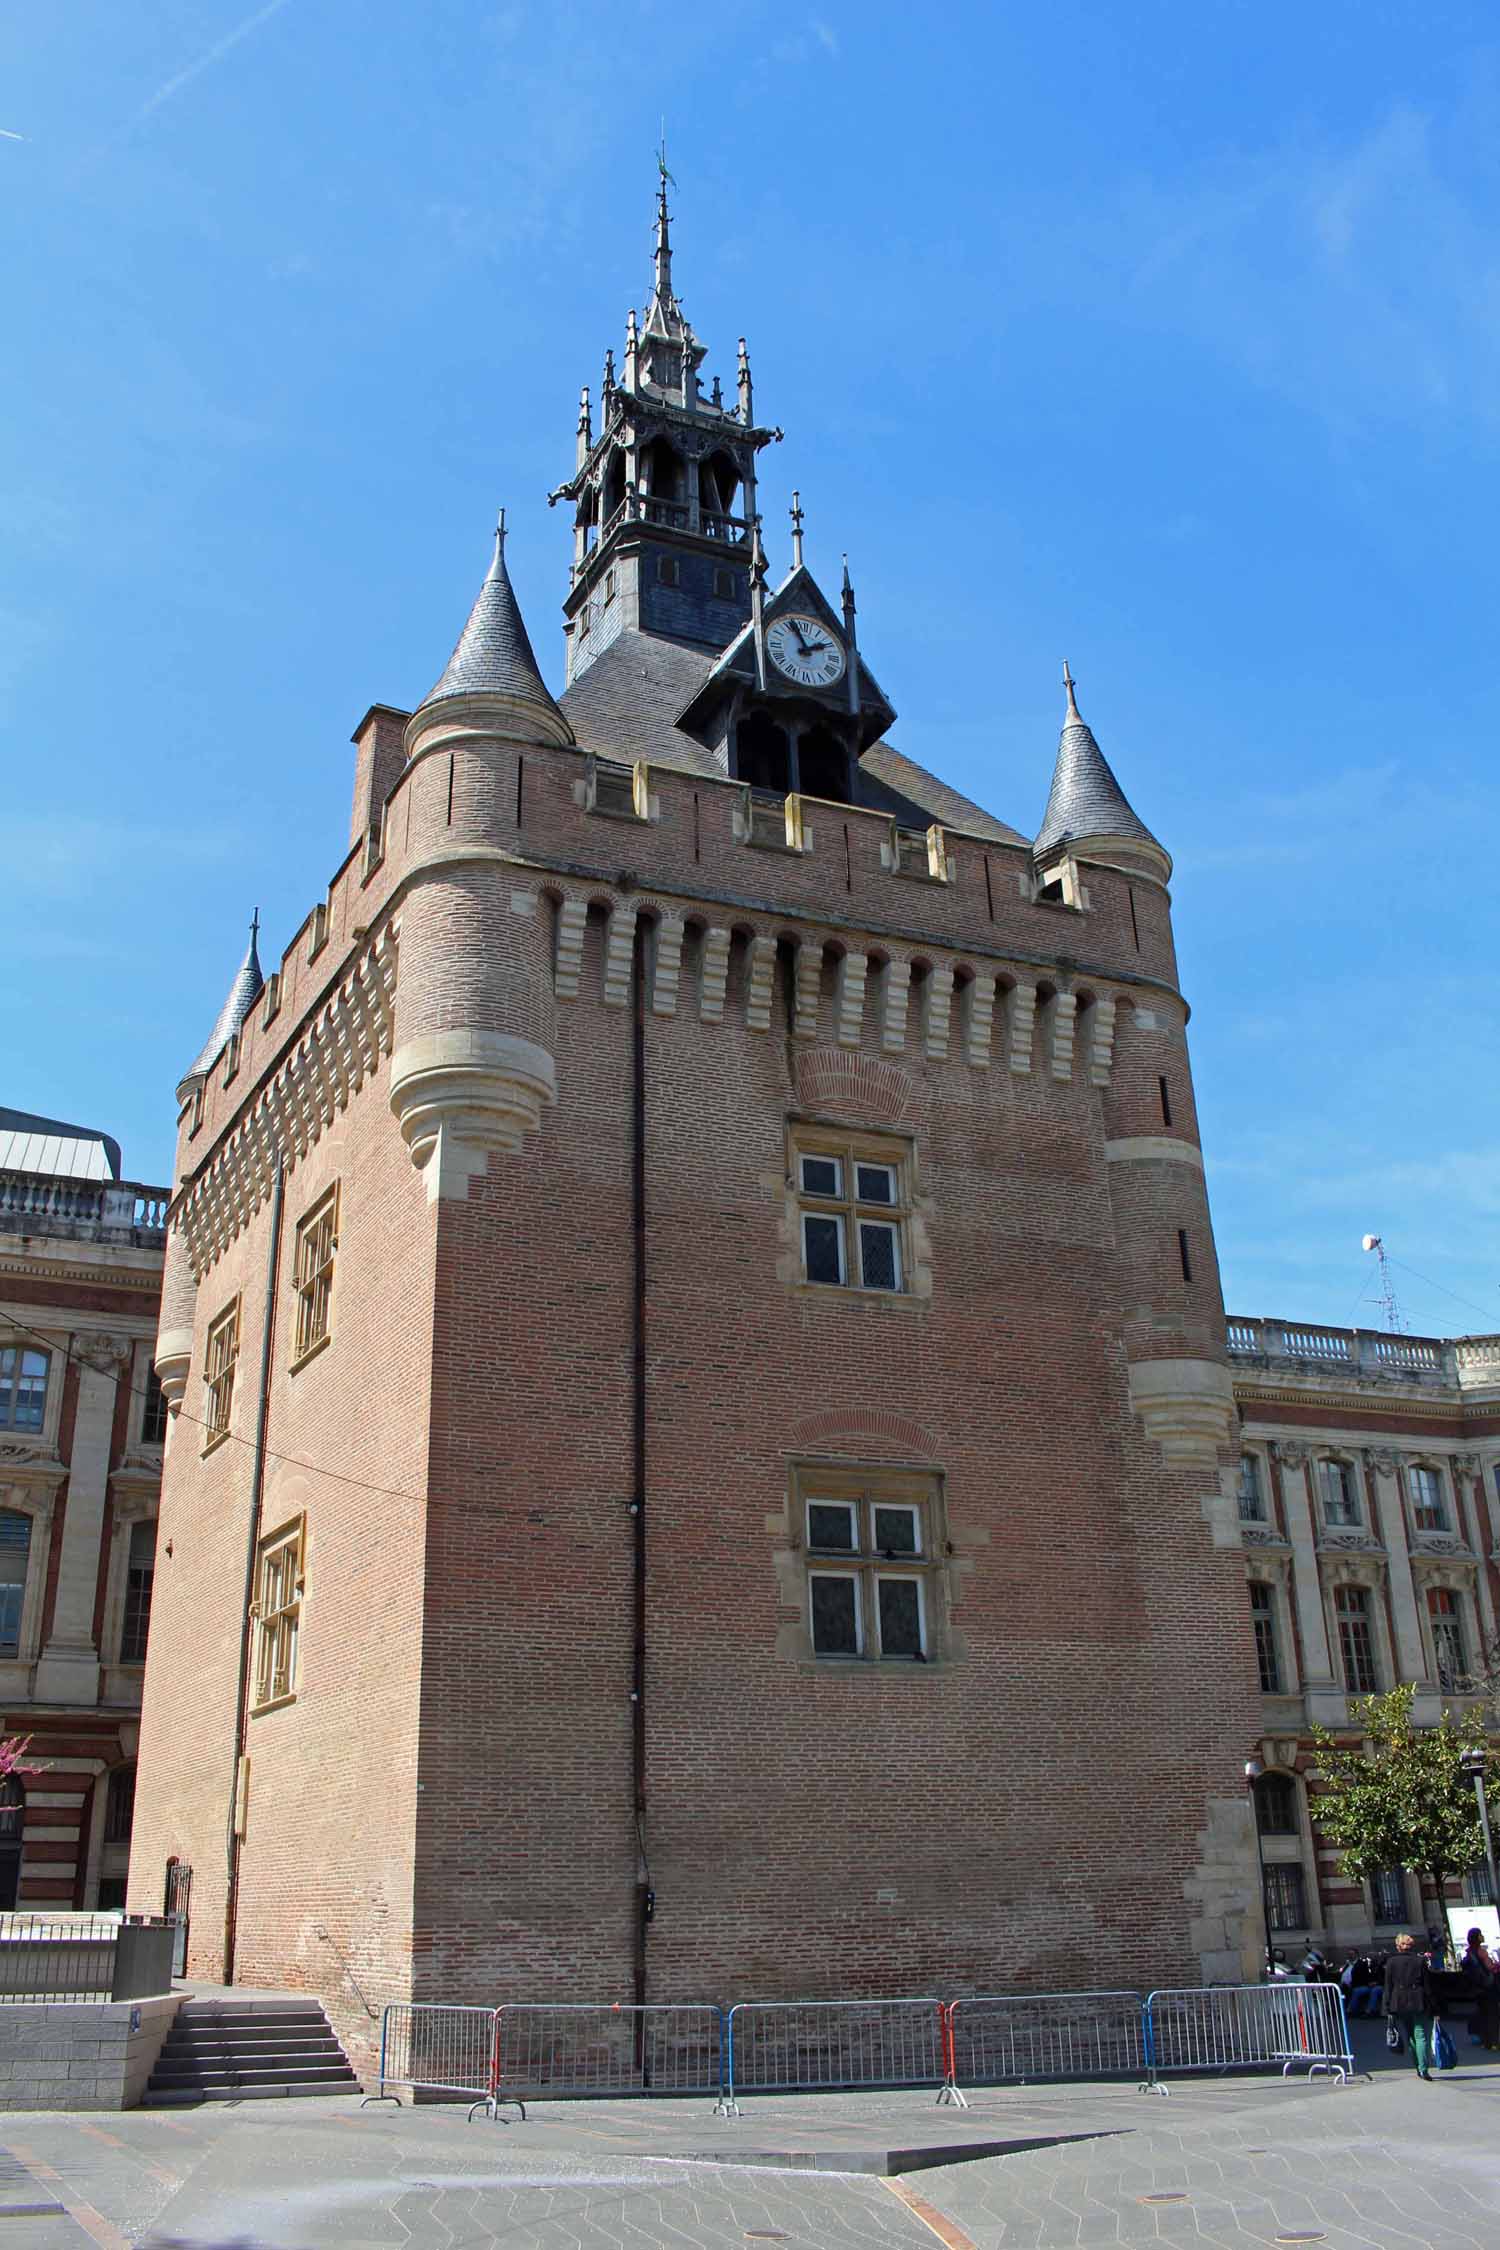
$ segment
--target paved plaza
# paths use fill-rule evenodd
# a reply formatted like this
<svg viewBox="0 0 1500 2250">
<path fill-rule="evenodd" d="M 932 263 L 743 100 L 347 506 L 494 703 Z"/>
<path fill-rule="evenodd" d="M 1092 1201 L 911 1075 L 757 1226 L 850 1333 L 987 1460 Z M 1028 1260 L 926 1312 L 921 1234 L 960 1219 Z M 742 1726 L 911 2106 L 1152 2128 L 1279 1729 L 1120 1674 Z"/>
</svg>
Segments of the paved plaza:
<svg viewBox="0 0 1500 2250">
<path fill-rule="evenodd" d="M 773 2241 L 798 2249 L 1051 2250 L 1064 2245 L 1192 2244 L 1198 2250 L 1320 2241 L 1334 2250 L 1493 2250 L 1500 2241 L 1500 2063 L 1461 2043 L 1461 2069 L 1429 2086 L 1385 2062 L 1376 2027 L 1358 2027 L 1372 2076 L 1347 2088 L 1262 2079 L 1180 2081 L 1166 2100 L 1121 2085 L 979 2090 L 967 2112 L 935 2108 L 931 2092 L 747 2098 L 740 2120 L 715 2119 L 709 2101 L 538 2103 L 524 2122 L 467 2121 L 462 2108 L 360 2107 L 356 2099 L 282 2100 L 86 2116 L 43 2113 L 0 2118 L 0 2250 L 241 2250 L 407 2250 L 651 2250 L 720 2250 Z"/>
</svg>

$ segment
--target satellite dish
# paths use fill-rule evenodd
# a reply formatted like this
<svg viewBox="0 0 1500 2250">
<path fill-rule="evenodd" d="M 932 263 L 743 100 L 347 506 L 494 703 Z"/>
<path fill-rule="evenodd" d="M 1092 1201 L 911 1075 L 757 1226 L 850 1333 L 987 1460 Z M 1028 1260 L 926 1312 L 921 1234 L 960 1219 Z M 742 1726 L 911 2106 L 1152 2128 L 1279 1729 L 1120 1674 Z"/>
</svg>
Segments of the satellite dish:
<svg viewBox="0 0 1500 2250">
<path fill-rule="evenodd" d="M 1370 1252 L 1380 1247 L 1381 1238 L 1373 1234 L 1366 1234 L 1362 1239 L 1362 1249 L 1366 1252 Z"/>
</svg>

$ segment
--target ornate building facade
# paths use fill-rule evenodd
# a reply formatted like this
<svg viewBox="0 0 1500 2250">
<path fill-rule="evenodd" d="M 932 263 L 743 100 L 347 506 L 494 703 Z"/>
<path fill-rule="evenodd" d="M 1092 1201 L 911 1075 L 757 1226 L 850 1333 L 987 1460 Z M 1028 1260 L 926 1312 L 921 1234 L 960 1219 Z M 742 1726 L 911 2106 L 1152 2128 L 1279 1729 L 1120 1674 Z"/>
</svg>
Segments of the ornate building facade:
<svg viewBox="0 0 1500 2250">
<path fill-rule="evenodd" d="M 131 1905 L 155 1905 L 167 1861 L 193 1864 L 192 1970 L 320 1991 L 357 2056 L 384 1999 L 809 1993 L 1077 1982 L 1081 1954 L 1120 1980 L 1236 1975 L 1255 1959 L 1253 1834 L 1240 1766 L 1261 1724 L 1237 1508 L 1233 1393 L 1173 945 L 1166 851 L 1130 806 L 1068 689 L 1041 825 L 1012 828 L 900 754 L 847 574 L 830 595 L 807 568 L 796 510 L 789 568 L 773 583 L 759 524 L 756 463 L 767 442 L 744 347 L 727 397 L 676 298 L 664 202 L 649 307 L 579 417 L 573 473 L 552 495 L 574 518 L 562 699 L 545 686 L 509 581 L 502 536 L 451 660 L 413 712 L 376 704 L 357 730 L 351 831 L 328 888 L 265 981 L 253 945 L 213 1035 L 183 1082 L 157 1370 L 173 1409 Z"/>
<path fill-rule="evenodd" d="M 138 1720 L 155 1570 L 155 1544 L 166 1408 L 152 1368 L 166 1233 L 167 1190 L 121 1180 L 119 1145 L 96 1131 L 0 1108 L 0 1734 L 30 1738 L 26 1772 L 0 1785 L 0 1910 L 123 1907 L 135 1790 Z"/>
<path fill-rule="evenodd" d="M 1351 1697 L 1415 1683 L 1418 1725 L 1488 1702 L 1500 1590 L 1500 1336 L 1442 1339 L 1230 1317 L 1227 1331 L 1242 1433 L 1238 1506 L 1262 1708 L 1257 1754 L 1267 1770 L 1255 1788 L 1272 1941 L 1281 1947 L 1389 1945 L 1402 1927 L 1442 1923 L 1440 1905 L 1414 1873 L 1393 1868 L 1371 1883 L 1350 1882 L 1319 1833 L 1311 1724 L 1346 1728 Z M 1463 1894 L 1472 1902 L 1488 1897 L 1488 1878 L 1478 1870 Z"/>
</svg>

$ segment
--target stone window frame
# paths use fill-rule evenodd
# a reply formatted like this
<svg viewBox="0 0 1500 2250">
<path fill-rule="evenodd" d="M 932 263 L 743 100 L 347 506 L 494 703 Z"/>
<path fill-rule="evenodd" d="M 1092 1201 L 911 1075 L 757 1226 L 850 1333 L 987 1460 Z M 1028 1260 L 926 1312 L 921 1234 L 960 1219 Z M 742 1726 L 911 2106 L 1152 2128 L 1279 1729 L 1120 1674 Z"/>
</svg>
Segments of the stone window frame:
<svg viewBox="0 0 1500 2250">
<path fill-rule="evenodd" d="M 1289 1692 L 1286 1682 L 1285 1641 L 1280 1614 L 1279 1590 L 1275 1578 L 1253 1573 L 1247 1579 L 1250 1601 L 1252 1633 L 1256 1645 L 1257 1673 L 1261 1693 L 1279 1695 Z M 1271 1648 L 1272 1667 L 1277 1683 L 1274 1687 L 1266 1686 L 1255 1605 L 1255 1596 L 1258 1591 L 1265 1594 L 1265 1614 Z"/>
<path fill-rule="evenodd" d="M 232 1419 L 241 1333 L 242 1295 L 237 1292 L 208 1325 L 204 1344 L 203 1382 L 206 1395 L 205 1440 L 202 1450 L 205 1456 L 225 1443 L 232 1434 Z M 232 1332 L 232 1342 L 226 1354 L 219 1355 L 218 1339 L 227 1332 Z M 219 1386 L 225 1387 L 221 1413 Z M 221 1363 L 216 1367 L 216 1355 L 220 1356 Z"/>
<path fill-rule="evenodd" d="M 1302 1691 L 1297 1635 L 1292 1623 L 1293 1611 L 1290 1558 L 1255 1555 L 1247 1572 L 1247 1585 L 1263 1584 L 1270 1592 L 1272 1622 L 1275 1635 L 1282 1696 L 1296 1696 Z"/>
<path fill-rule="evenodd" d="M 1361 1490 L 1358 1463 L 1352 1455 L 1333 1446 L 1319 1450 L 1313 1457 L 1312 1466 L 1319 1528 L 1329 1531 L 1367 1529 L 1366 1497 Z M 1323 1474 L 1325 1467 L 1336 1467 L 1342 1470 L 1346 1505 L 1353 1513 L 1336 1519 L 1330 1516 Z"/>
<path fill-rule="evenodd" d="M 794 1602 L 797 1625 L 781 1637 L 780 1648 L 814 1671 L 873 1671 L 885 1677 L 893 1672 L 942 1670 L 951 1663 L 954 1652 L 949 1622 L 951 1557 L 943 1473 L 935 1469 L 803 1460 L 791 1464 L 788 1503 L 789 1536 L 784 1554 L 791 1571 L 783 1579 L 784 1618 Z M 878 1505 L 917 1508 L 922 1529 L 921 1555 L 881 1557 L 864 1545 L 846 1559 L 840 1550 L 813 1551 L 808 1540 L 808 1505 L 820 1501 L 869 1509 Z M 817 1654 L 813 1645 L 810 1580 L 816 1573 L 859 1577 L 860 1653 Z M 879 1651 L 875 1583 L 880 1576 L 917 1579 L 921 1586 L 923 1656 L 883 1656 Z"/>
<path fill-rule="evenodd" d="M 41 1443 L 47 1431 L 53 1391 L 62 1387 L 54 1381 L 53 1348 L 26 1330 L 8 1329 L 0 1333 L 0 1352 L 15 1355 L 12 1371 L 8 1378 L 0 1377 L 13 1411 L 17 1392 L 25 1376 L 25 1364 L 28 1357 L 43 1359 L 41 1416 L 36 1429 L 9 1421 L 0 1422 L 0 1434 L 8 1441 Z"/>
<path fill-rule="evenodd" d="M 293 1342 L 289 1372 L 295 1373 L 326 1348 L 333 1338 L 333 1317 L 341 1222 L 341 1181 L 335 1180 L 316 1197 L 295 1228 L 292 1262 Z"/>
<path fill-rule="evenodd" d="M 0 1656 L 0 1672 L 7 1666 L 30 1667 L 40 1654 L 41 1625 L 58 1479 L 43 1486 L 0 1482 L 0 1510 L 28 1517 L 31 1525 L 15 1655 Z"/>
<path fill-rule="evenodd" d="M 1265 1743 L 1264 1751 L 1276 1750 L 1275 1758 L 1269 1758 L 1262 1781 L 1275 1780 L 1290 1784 L 1296 1827 L 1271 1831 L 1259 1830 L 1259 1804 L 1251 1807 L 1259 1837 L 1259 1851 L 1268 1879 L 1289 1867 L 1300 1870 L 1304 1912 L 1309 1919 L 1271 1931 L 1273 1939 L 1310 1931 L 1317 1926 L 1320 1897 L 1313 1803 L 1308 1794 L 1305 1776 L 1287 1761 L 1295 1745 Z"/>
<path fill-rule="evenodd" d="M 1401 1488 L 1409 1538 L 1425 1534 L 1453 1535 L 1456 1527 L 1455 1493 L 1450 1492 L 1448 1479 L 1440 1462 L 1432 1456 L 1418 1455 L 1401 1460 Z M 1419 1473 L 1436 1479 L 1438 1521 L 1424 1522 L 1419 1520 L 1419 1503 L 1412 1477 Z"/>
<path fill-rule="evenodd" d="M 1461 1695 L 1479 1691 L 1470 1685 L 1476 1654 L 1482 1643 L 1482 1623 L 1472 1574 L 1460 1568 L 1424 1566 L 1413 1573 L 1418 1597 L 1419 1628 L 1429 1677 L 1442 1694 Z M 1446 1685 L 1442 1682 L 1437 1637 L 1434 1628 L 1431 1598 L 1435 1592 L 1451 1597 L 1465 1660 L 1457 1679 Z"/>
<path fill-rule="evenodd" d="M 159 1496 L 155 1493 L 123 1493 L 113 1489 L 109 1548 L 106 1569 L 106 1591 L 100 1643 L 102 1661 L 108 1665 L 121 1665 L 137 1676 L 143 1669 L 144 1659 L 127 1659 L 122 1652 L 128 1585 L 130 1534 L 140 1522 L 159 1522 Z"/>
<path fill-rule="evenodd" d="M 1331 1648 L 1336 1654 L 1339 1689 L 1350 1698 L 1382 1693 L 1384 1682 L 1395 1676 L 1385 1623 L 1381 1585 L 1363 1572 L 1351 1567 L 1347 1558 L 1339 1557 L 1339 1569 L 1327 1587 L 1326 1598 Z M 1372 1685 L 1366 1688 L 1349 1683 L 1338 1598 L 1345 1590 L 1359 1592 L 1365 1596 L 1364 1616 L 1368 1631 Z"/>
<path fill-rule="evenodd" d="M 912 1223 L 917 1194 L 915 1139 L 911 1135 L 788 1118 L 786 1166 L 787 1195 L 799 1288 L 822 1297 L 896 1303 L 913 1297 L 917 1272 Z M 890 1227 L 896 1242 L 897 1286 L 889 1288 L 849 1278 L 861 1223 Z M 836 1282 L 812 1279 L 807 1272 L 804 1221 L 808 1216 L 840 1219 L 842 1279 Z M 837 1196 L 821 1196 L 803 1186 L 803 1158 L 833 1158 L 841 1164 L 841 1188 Z M 888 1204 L 859 1196 L 857 1166 L 886 1169 L 894 1174 L 894 1200 Z"/>
<path fill-rule="evenodd" d="M 1237 1496 L 1238 1521 L 1265 1524 L 1273 1520 L 1270 1509 L 1268 1464 L 1263 1454 L 1248 1444 L 1242 1444 L 1240 1456 L 1240 1472 Z M 1245 1470 L 1248 1464 L 1253 1470 L 1255 1513 L 1247 1512 L 1245 1502 L 1247 1497 Z"/>
<path fill-rule="evenodd" d="M 72 1333 L 70 1329 L 49 1326 L 45 1317 L 26 1321 L 24 1334 L 6 1328 L 0 1338 L 6 1348 L 45 1352 L 49 1358 L 41 1428 L 37 1431 L 0 1425 L 0 1440 L 9 1450 L 18 1447 L 35 1448 L 38 1453 L 56 1456 L 59 1447 L 62 1408 Z M 25 1308 L 17 1308 L 19 1316 Z"/>
<path fill-rule="evenodd" d="M 1366 1894 L 1372 1930 L 1409 1928 L 1413 1918 L 1410 1913 L 1410 1887 L 1408 1870 L 1392 1868 L 1383 1871 L 1381 1875 L 1367 1879 L 1364 1886 Z M 1400 1887 L 1400 1909 L 1394 1916 L 1385 1916 L 1379 1911 L 1380 1904 L 1377 1886 L 1382 1882 L 1397 1882 Z"/>
<path fill-rule="evenodd" d="M 285 1707 L 296 1701 L 300 1690 L 302 1629 L 306 1584 L 306 1514 L 301 1512 L 262 1537 L 257 1544 L 255 1590 L 250 1612 L 255 1638 L 251 1683 L 251 1716 L 255 1716 Z M 272 1569 L 288 1571 L 284 1583 L 273 1583 Z M 278 1663 L 278 1651 L 289 1645 L 290 1653 Z M 273 1608 L 266 1605 L 272 1592 L 280 1596 Z M 278 1674 L 285 1683 L 276 1688 Z"/>
</svg>

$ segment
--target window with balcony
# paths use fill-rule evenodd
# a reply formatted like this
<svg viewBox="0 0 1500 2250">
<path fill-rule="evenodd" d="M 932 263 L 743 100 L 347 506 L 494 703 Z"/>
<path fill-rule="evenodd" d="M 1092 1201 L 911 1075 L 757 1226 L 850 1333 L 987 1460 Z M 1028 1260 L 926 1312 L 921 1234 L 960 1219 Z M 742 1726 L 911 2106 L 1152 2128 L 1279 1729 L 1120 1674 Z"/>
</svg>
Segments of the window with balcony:
<svg viewBox="0 0 1500 2250">
<path fill-rule="evenodd" d="M 1469 1668 L 1462 1596 L 1448 1588 L 1432 1587 L 1427 1594 L 1428 1617 L 1435 1671 L 1440 1688 L 1446 1692 L 1460 1692 L 1468 1682 Z"/>
<path fill-rule="evenodd" d="M 1346 1461 L 1326 1458 L 1318 1463 L 1318 1480 L 1322 1501 L 1324 1523 L 1329 1528 L 1359 1527 L 1362 1520 L 1353 1467 Z"/>
<path fill-rule="evenodd" d="M 125 1593 L 121 1635 L 120 1660 L 124 1665 L 145 1663 L 154 1581 L 157 1523 L 153 1520 L 135 1523 L 131 1528 L 127 1557 Z"/>
<path fill-rule="evenodd" d="M 1265 1582 L 1253 1582 L 1248 1590 L 1261 1689 L 1263 1693 L 1276 1694 L 1282 1692 L 1281 1672 L 1275 1614 L 1273 1589 Z"/>
<path fill-rule="evenodd" d="M 20 1633 L 31 1541 L 31 1517 L 18 1511 L 0 1509 L 0 1657 L 17 1657 L 20 1652 Z"/>
<path fill-rule="evenodd" d="M 792 1152 L 797 1197 L 803 1274 L 808 1282 L 872 1292 L 901 1293 L 905 1287 L 904 1233 L 907 1225 L 909 1152 L 902 1143 L 871 1137 L 797 1131 Z"/>
<path fill-rule="evenodd" d="M 929 1480 L 907 1476 L 808 1469 L 798 1479 L 806 1548 L 809 1626 L 813 1652 L 819 1658 L 906 1663 L 929 1662 L 936 1637 L 935 1534 L 936 1490 Z"/>
<path fill-rule="evenodd" d="M 1378 1693 L 1378 1677 L 1369 1591 L 1362 1586 L 1344 1585 L 1335 1590 L 1335 1609 L 1339 1645 L 1345 1685 L 1349 1694 L 1368 1695 Z"/>
<path fill-rule="evenodd" d="M 1240 1462 L 1239 1487 L 1239 1517 L 1242 1522 L 1263 1522 L 1267 1519 L 1260 1458 L 1254 1454 L 1243 1453 Z"/>
<path fill-rule="evenodd" d="M 1256 1781 L 1254 1794 L 1258 1829 L 1263 1836 L 1297 1836 L 1300 1832 L 1295 1781 L 1291 1775 L 1281 1772 L 1267 1772 Z"/>
<path fill-rule="evenodd" d="M 0 1347 L 0 1428 L 27 1433 L 40 1433 L 44 1423 L 50 1360 L 48 1352 L 20 1346 Z"/>
<path fill-rule="evenodd" d="M 1264 1871 L 1266 1923 L 1272 1933 L 1283 1933 L 1307 1929 L 1307 1921 L 1304 1871 L 1298 1863 L 1268 1865 Z"/>
<path fill-rule="evenodd" d="M 1450 1524 L 1442 1478 L 1439 1471 L 1429 1466 L 1414 1463 L 1407 1468 L 1406 1477 L 1413 1530 L 1420 1532 L 1448 1533 Z"/>
</svg>

